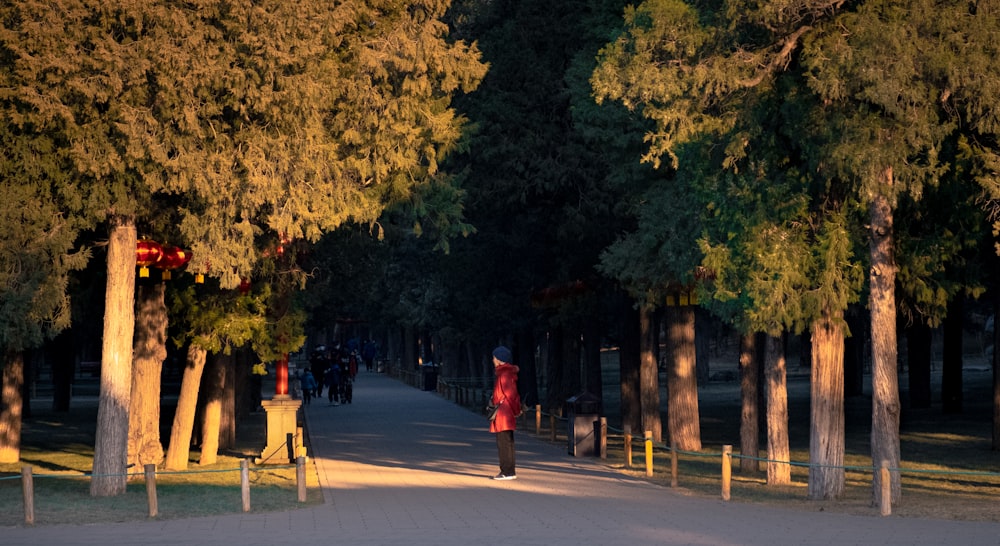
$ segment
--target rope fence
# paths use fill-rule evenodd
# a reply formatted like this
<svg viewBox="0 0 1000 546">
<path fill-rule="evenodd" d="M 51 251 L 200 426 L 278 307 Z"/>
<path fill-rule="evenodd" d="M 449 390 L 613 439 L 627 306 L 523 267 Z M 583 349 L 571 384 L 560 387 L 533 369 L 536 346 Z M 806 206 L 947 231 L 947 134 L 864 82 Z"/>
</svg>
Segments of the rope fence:
<svg viewBox="0 0 1000 546">
<path fill-rule="evenodd" d="M 294 459 L 296 464 L 277 465 L 273 464 L 251 468 L 250 458 L 241 459 L 239 468 L 218 469 L 189 471 L 157 471 L 155 464 L 145 464 L 142 472 L 128 472 L 121 474 L 96 474 L 89 472 L 77 474 L 35 474 L 31 465 L 22 466 L 20 475 L 0 477 L 0 481 L 21 480 L 24 514 L 24 523 L 29 526 L 35 524 L 35 491 L 34 482 L 36 478 L 53 479 L 73 479 L 122 476 L 127 478 L 144 477 L 147 496 L 147 513 L 149 518 L 159 517 L 159 506 L 157 490 L 157 476 L 193 474 L 239 472 L 242 511 L 248 513 L 251 509 L 250 494 L 251 472 L 258 473 L 276 470 L 295 468 L 297 502 L 305 503 L 307 499 L 306 474 L 305 467 L 306 457 L 299 456 Z M 297 442 L 292 438 L 288 438 L 288 443 Z"/>
<path fill-rule="evenodd" d="M 732 464 L 733 459 L 747 460 L 767 464 L 778 464 L 801 468 L 838 468 L 847 471 L 871 474 L 872 481 L 878 473 L 881 487 L 876 500 L 882 516 L 891 515 L 891 474 L 908 475 L 926 474 L 1000 479 L 1000 472 L 922 469 L 890 466 L 886 460 L 874 465 L 829 465 L 789 460 L 777 460 L 764 457 L 734 453 L 732 445 L 724 445 L 720 452 L 680 450 L 673 443 L 669 445 L 653 441 L 651 431 L 645 431 L 641 437 L 634 436 L 630 430 L 610 428 L 605 417 L 589 415 L 578 417 L 563 416 L 561 407 L 555 412 L 545 412 L 539 404 L 522 412 L 521 420 L 526 428 L 533 421 L 535 436 L 546 437 L 554 443 L 559 440 L 558 429 L 564 428 L 563 436 L 569 445 L 570 454 L 575 454 L 570 419 L 593 419 L 593 455 L 607 460 L 608 437 L 620 438 L 625 468 L 630 469 L 634 467 L 634 452 L 637 445 L 643 454 L 646 477 L 654 476 L 656 453 L 660 453 L 669 457 L 670 471 L 670 487 L 677 488 L 679 483 L 679 456 L 719 460 L 720 497 L 727 502 L 731 498 Z M 490 388 L 470 386 L 467 382 L 437 380 L 437 393 L 462 406 L 483 411 L 491 393 Z M 415 377 L 413 386 L 421 387 L 420 378 Z"/>
</svg>

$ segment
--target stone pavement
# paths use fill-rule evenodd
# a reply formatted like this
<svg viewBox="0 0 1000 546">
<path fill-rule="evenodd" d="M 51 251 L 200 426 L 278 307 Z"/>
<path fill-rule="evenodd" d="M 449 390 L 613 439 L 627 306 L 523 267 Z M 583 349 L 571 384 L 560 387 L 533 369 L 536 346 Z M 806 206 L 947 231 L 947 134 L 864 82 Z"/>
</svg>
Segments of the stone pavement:
<svg viewBox="0 0 1000 546">
<path fill-rule="evenodd" d="M 91 525 L 0 529 L 0 545 L 81 545 L 138 544 L 146 546 L 188 544 L 270 545 L 274 544 L 417 545 L 600 545 L 604 544 L 717 545 L 881 545 L 1000 544 L 1000 524 L 854 516 L 804 510 L 796 511 L 691 497 L 620 474 L 597 460 L 570 457 L 565 446 L 553 445 L 528 433 L 517 433 L 518 479 L 499 483 L 488 478 L 497 472 L 495 439 L 487 431 L 485 418 L 439 397 L 436 393 L 417 390 L 387 377 L 362 371 L 356 381 L 353 404 L 330 406 L 323 399 L 305 407 L 311 461 L 316 465 L 324 499 L 323 505 L 276 513 L 251 513 L 202 518 Z"/>
</svg>

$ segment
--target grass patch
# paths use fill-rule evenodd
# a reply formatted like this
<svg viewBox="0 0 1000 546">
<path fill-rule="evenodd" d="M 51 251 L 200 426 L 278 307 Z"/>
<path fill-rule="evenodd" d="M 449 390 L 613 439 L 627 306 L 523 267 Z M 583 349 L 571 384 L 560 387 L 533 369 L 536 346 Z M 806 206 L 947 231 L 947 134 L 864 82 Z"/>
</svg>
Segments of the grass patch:
<svg viewBox="0 0 1000 546">
<path fill-rule="evenodd" d="M 741 473 L 738 457 L 740 446 L 740 407 L 738 385 L 714 385 L 700 390 L 699 405 L 703 449 L 696 453 L 678 453 L 678 493 L 707 498 L 721 498 L 721 456 L 723 444 L 732 445 L 734 454 L 730 501 L 778 506 L 792 509 L 879 516 L 879 508 L 873 502 L 870 442 L 871 399 L 865 395 L 845 400 L 845 493 L 837 500 L 808 500 L 807 495 L 809 450 L 809 405 L 807 388 L 789 389 L 789 434 L 792 484 L 783 486 L 766 485 L 765 463 L 761 462 L 759 472 Z M 938 404 L 926 409 L 909 409 L 904 397 L 900 433 L 902 500 L 891 508 L 893 516 L 972 521 L 1000 522 L 997 502 L 1000 498 L 1000 452 L 992 451 L 992 377 L 989 373 L 966 373 L 964 412 L 958 415 L 945 415 Z M 646 477 L 642 437 L 633 437 L 632 466 L 625 465 L 623 437 L 609 428 L 607 465 L 623 473 L 670 487 L 670 452 L 663 444 L 654 448 L 654 475 Z M 565 444 L 565 420 L 557 423 L 556 444 Z M 551 438 L 546 417 L 539 439 Z M 759 444 L 762 458 L 766 457 L 766 440 L 762 437 Z M 533 415 L 523 430 L 534 431 Z"/>
<path fill-rule="evenodd" d="M 125 494 L 113 497 L 90 497 L 90 479 L 84 474 L 92 468 L 97 406 L 77 408 L 67 414 L 33 409 L 35 417 L 25 420 L 22 433 L 21 463 L 0 464 L 0 527 L 24 525 L 24 517 L 21 472 L 22 466 L 32 466 L 34 487 L 35 525 L 81 524 L 138 521 L 148 519 L 148 505 L 145 481 L 140 470 L 130 477 Z M 204 466 L 197 464 L 198 453 L 194 451 L 187 472 L 158 472 L 156 480 L 158 519 L 174 519 L 242 513 L 240 460 L 257 455 L 264 444 L 264 414 L 254 414 L 243 420 L 237 431 L 237 442 L 233 449 L 220 454 L 217 463 Z M 290 510 L 323 503 L 314 464 L 307 462 L 307 501 L 298 503 L 295 469 L 293 465 L 255 465 L 251 462 L 249 475 L 251 513 Z"/>
</svg>

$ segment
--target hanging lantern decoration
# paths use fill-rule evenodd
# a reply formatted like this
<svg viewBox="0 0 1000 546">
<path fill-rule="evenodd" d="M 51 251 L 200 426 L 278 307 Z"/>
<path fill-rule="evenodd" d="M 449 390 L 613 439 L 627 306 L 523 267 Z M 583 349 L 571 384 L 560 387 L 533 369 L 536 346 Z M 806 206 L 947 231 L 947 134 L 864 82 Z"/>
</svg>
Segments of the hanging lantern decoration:
<svg viewBox="0 0 1000 546">
<path fill-rule="evenodd" d="M 139 267 L 139 278 L 149 278 L 149 266 L 156 264 L 163 256 L 163 249 L 160 244 L 152 240 L 146 239 L 142 239 L 137 242 L 136 255 L 136 262 Z"/>
<path fill-rule="evenodd" d="M 242 278 L 239 286 L 239 290 L 242 295 L 246 295 L 249 293 L 251 286 L 250 280 L 246 277 Z"/>
<path fill-rule="evenodd" d="M 183 267 L 191 260 L 192 256 L 191 251 L 186 251 L 178 247 L 168 245 L 163 247 L 163 255 L 155 266 L 162 271 L 162 280 L 171 280 L 171 271 Z"/>
<path fill-rule="evenodd" d="M 205 273 L 199 272 L 195 274 L 195 284 L 203 284 L 205 277 Z M 205 265 L 205 272 L 210 271 L 211 266 L 210 261 L 206 260 Z"/>
</svg>

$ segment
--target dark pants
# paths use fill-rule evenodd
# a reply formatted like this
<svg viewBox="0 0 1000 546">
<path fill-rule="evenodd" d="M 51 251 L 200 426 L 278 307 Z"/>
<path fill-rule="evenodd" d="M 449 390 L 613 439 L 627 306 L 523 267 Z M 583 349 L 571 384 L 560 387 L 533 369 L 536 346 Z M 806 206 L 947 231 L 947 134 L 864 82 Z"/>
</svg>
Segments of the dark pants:
<svg viewBox="0 0 1000 546">
<path fill-rule="evenodd" d="M 516 475 L 515 464 L 515 453 L 514 430 L 495 432 L 499 458 L 500 473 L 508 476 L 512 476 Z"/>
</svg>

